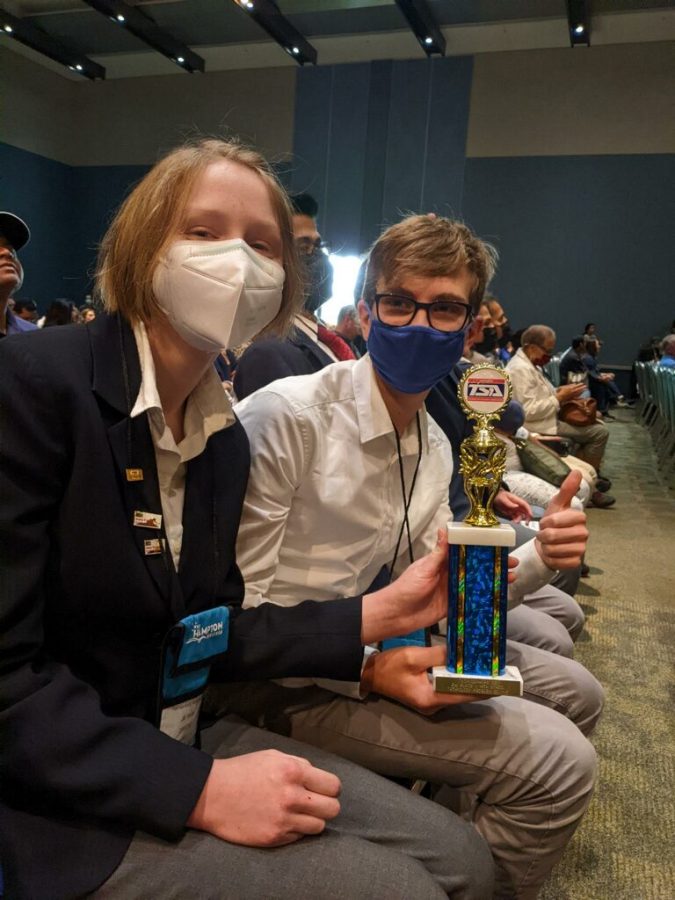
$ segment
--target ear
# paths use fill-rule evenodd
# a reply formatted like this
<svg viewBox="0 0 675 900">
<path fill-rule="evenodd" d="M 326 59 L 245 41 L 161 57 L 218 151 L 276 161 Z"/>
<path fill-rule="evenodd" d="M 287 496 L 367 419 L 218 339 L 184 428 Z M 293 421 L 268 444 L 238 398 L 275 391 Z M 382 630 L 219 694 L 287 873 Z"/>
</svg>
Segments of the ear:
<svg viewBox="0 0 675 900">
<path fill-rule="evenodd" d="M 357 307 L 358 315 L 361 328 L 361 332 L 363 339 L 367 341 L 370 329 L 371 311 L 368 305 L 363 298 L 359 300 Z"/>
</svg>

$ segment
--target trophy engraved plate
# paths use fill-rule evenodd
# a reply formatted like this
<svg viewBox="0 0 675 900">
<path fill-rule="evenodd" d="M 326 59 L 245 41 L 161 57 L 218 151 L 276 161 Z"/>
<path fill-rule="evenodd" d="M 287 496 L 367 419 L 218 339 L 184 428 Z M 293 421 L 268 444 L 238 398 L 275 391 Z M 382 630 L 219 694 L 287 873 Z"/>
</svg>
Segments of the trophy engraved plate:
<svg viewBox="0 0 675 900">
<path fill-rule="evenodd" d="M 515 546 L 515 530 L 509 525 L 500 523 L 492 509 L 505 469 L 506 447 L 495 434 L 492 425 L 511 398 L 511 386 L 505 371 L 487 363 L 469 368 L 461 379 L 458 389 L 460 403 L 467 416 L 475 421 L 473 434 L 462 442 L 460 450 L 460 470 L 471 509 L 463 523 L 450 522 L 448 526 L 449 561 L 448 644 L 447 666 L 433 667 L 434 690 L 445 693 L 461 693 L 491 696 L 503 694 L 521 696 L 523 688 L 518 668 L 506 666 L 506 629 L 508 578 L 508 549 Z"/>
</svg>

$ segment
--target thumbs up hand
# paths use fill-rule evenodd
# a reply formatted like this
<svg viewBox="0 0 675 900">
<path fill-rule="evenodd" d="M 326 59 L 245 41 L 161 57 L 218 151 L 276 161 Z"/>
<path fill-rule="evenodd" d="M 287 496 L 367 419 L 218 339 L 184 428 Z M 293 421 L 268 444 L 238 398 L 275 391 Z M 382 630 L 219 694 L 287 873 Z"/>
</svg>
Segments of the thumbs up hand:
<svg viewBox="0 0 675 900">
<path fill-rule="evenodd" d="M 552 569 L 563 569 L 574 568 L 580 564 L 584 555 L 589 532 L 586 527 L 586 516 L 584 512 L 570 508 L 571 501 L 578 490 L 581 482 L 581 474 L 577 471 L 571 471 L 549 504 L 541 521 L 539 531 L 535 541 L 536 548 L 545 564 Z"/>
</svg>

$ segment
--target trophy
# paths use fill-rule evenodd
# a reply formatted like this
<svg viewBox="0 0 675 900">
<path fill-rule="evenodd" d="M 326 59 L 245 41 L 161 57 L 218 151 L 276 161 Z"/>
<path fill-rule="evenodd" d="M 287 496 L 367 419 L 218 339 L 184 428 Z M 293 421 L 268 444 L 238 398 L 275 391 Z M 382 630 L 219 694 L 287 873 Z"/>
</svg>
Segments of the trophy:
<svg viewBox="0 0 675 900">
<path fill-rule="evenodd" d="M 512 389 L 507 373 L 489 363 L 470 367 L 463 376 L 458 387 L 459 401 L 467 417 L 475 420 L 474 433 L 463 441 L 460 450 L 460 469 L 471 508 L 464 522 L 448 523 L 449 563 L 449 591 L 447 645 L 448 649 L 447 666 L 434 667 L 432 674 L 434 690 L 444 693 L 521 696 L 523 691 L 522 679 L 517 667 L 505 666 L 508 575 L 508 549 L 515 546 L 515 530 L 509 525 L 500 523 L 491 509 L 505 470 L 506 446 L 494 433 L 492 422 L 509 402 Z"/>
</svg>

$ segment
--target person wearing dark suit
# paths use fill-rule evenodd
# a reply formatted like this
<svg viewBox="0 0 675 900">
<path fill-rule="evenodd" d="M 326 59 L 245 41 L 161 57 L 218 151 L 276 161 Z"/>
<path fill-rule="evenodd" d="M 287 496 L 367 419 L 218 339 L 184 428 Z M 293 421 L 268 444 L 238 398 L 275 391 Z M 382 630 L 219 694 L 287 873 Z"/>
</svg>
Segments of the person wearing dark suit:
<svg viewBox="0 0 675 900">
<path fill-rule="evenodd" d="M 242 610 L 243 584 L 233 551 L 250 464 L 248 444 L 212 365 L 219 350 L 269 324 L 281 329 L 291 310 L 297 284 L 284 195 L 261 157 L 234 144 L 210 140 L 170 154 L 151 171 L 126 200 L 104 239 L 97 289 L 108 311 L 85 329 L 74 325 L 4 340 L 0 349 L 0 565 L 0 860 L 7 898 L 160 897 L 172 890 L 231 897 L 296 896 L 299 882 L 315 897 L 335 896 L 324 868 L 334 869 L 352 896 L 366 895 L 375 871 L 387 890 L 403 885 L 408 896 L 484 897 L 492 889 L 489 856 L 478 836 L 448 813 L 349 764 L 225 717 L 209 727 L 199 717 L 200 692 L 209 679 L 236 681 L 298 674 L 359 680 L 364 644 L 443 615 L 438 599 L 443 565 L 430 557 L 420 560 L 415 583 L 400 580 L 390 590 L 331 604 L 302 603 L 297 609 Z M 300 842 L 303 835 L 320 833 L 332 821 L 330 838 Z M 261 856 L 259 848 L 291 844 L 294 849 Z"/>
<path fill-rule="evenodd" d="M 284 339 L 270 338 L 254 341 L 244 352 L 238 362 L 233 385 L 236 396 L 240 400 L 277 379 L 314 373 L 334 362 L 356 358 L 353 349 L 343 337 L 327 328 L 318 318 L 318 310 L 331 297 L 333 277 L 332 265 L 324 252 L 316 220 L 318 205 L 312 196 L 304 193 L 292 196 L 293 213 L 292 218 L 293 236 L 301 264 L 304 288 L 303 309 L 296 314 L 291 331 Z"/>
</svg>

